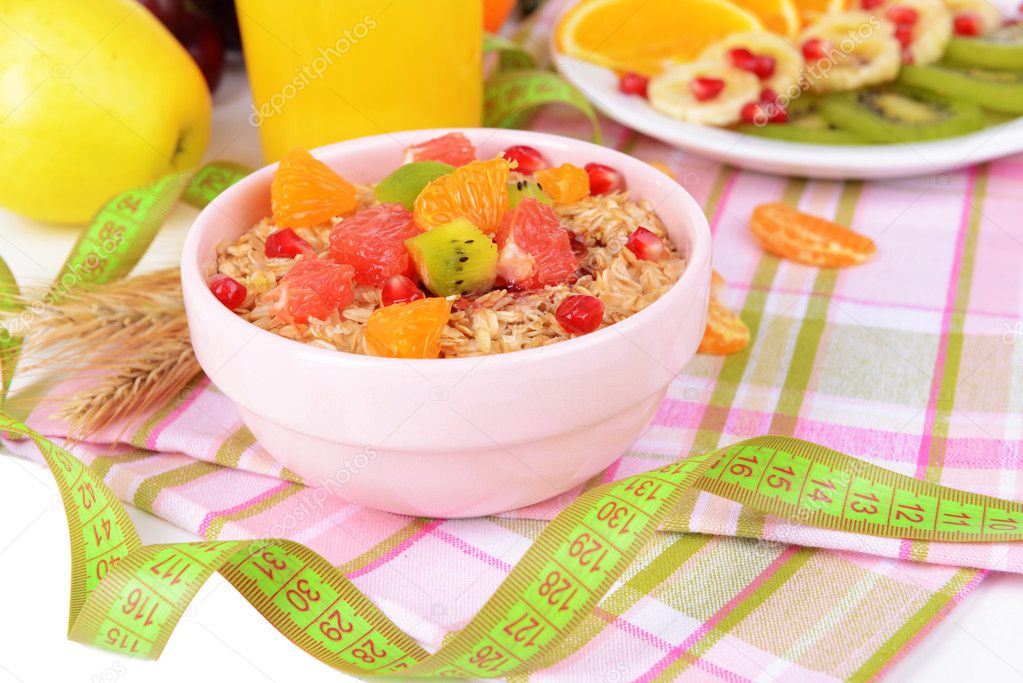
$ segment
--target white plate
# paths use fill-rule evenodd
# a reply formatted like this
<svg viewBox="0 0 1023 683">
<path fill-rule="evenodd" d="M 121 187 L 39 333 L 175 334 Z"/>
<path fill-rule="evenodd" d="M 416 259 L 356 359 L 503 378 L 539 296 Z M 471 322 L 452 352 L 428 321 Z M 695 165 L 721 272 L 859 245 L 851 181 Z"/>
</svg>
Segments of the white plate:
<svg viewBox="0 0 1023 683">
<path fill-rule="evenodd" d="M 932 142 L 918 142 L 893 145 L 842 146 L 795 143 L 752 136 L 725 129 L 681 122 L 658 112 L 641 97 L 624 95 L 617 89 L 618 79 L 611 70 L 560 54 L 551 40 L 551 50 L 557 70 L 584 93 L 603 113 L 624 125 L 687 151 L 718 161 L 753 170 L 784 175 L 818 178 L 859 179 L 874 179 L 939 174 L 952 169 L 987 161 L 1023 151 L 1023 118 L 960 137 Z"/>
</svg>

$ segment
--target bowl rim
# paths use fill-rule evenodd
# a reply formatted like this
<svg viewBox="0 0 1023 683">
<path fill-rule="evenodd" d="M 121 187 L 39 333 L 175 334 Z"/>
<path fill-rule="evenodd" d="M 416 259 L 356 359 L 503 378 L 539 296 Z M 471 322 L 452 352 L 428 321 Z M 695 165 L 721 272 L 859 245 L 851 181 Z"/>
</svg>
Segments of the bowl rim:
<svg viewBox="0 0 1023 683">
<path fill-rule="evenodd" d="M 353 366 L 392 367 L 399 363 L 421 372 L 438 371 L 444 368 L 456 371 L 474 368 L 483 362 L 509 365 L 579 353 L 600 346 L 614 334 L 625 335 L 634 327 L 655 321 L 655 316 L 667 311 L 672 299 L 680 296 L 683 290 L 694 288 L 699 291 L 698 279 L 701 264 L 710 262 L 711 235 L 708 221 L 702 209 L 689 192 L 673 178 L 643 161 L 617 150 L 567 136 L 515 129 L 475 128 L 458 127 L 414 130 L 368 136 L 333 143 L 308 150 L 312 155 L 330 165 L 329 157 L 343 156 L 346 147 L 373 147 L 384 142 L 408 144 L 455 132 L 463 132 L 478 145 L 495 135 L 512 136 L 516 139 L 509 144 L 528 144 L 542 148 L 558 145 L 592 150 L 599 154 L 621 161 L 619 168 L 628 173 L 657 174 L 674 187 L 661 201 L 661 205 L 671 199 L 680 203 L 681 211 L 672 213 L 667 221 L 659 211 L 663 222 L 680 221 L 686 228 L 690 243 L 686 268 L 681 277 L 655 301 L 642 310 L 621 321 L 587 334 L 543 346 L 504 353 L 452 358 L 420 359 L 388 358 L 317 347 L 264 330 L 226 308 L 211 293 L 200 265 L 203 260 L 197 250 L 205 227 L 228 215 L 219 205 L 234 195 L 248 191 L 250 185 L 263 182 L 278 167 L 278 162 L 265 165 L 249 174 L 227 189 L 201 210 L 189 228 L 182 250 L 180 265 L 183 298 L 187 306 L 201 306 L 211 314 L 222 334 L 233 337 L 247 335 L 249 341 L 259 336 L 270 345 L 269 350 L 282 355 L 298 353 L 334 366 Z M 197 290 L 206 295 L 191 296 Z M 481 142 L 477 137 L 488 136 Z"/>
</svg>

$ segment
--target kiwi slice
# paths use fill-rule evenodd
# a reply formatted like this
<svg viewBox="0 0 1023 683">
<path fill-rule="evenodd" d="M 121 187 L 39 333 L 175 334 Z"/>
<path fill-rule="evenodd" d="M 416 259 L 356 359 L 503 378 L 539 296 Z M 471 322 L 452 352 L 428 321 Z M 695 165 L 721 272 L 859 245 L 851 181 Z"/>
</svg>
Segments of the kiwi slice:
<svg viewBox="0 0 1023 683">
<path fill-rule="evenodd" d="M 993 111 L 1014 114 L 1023 114 L 1023 72 L 1000 71 L 946 64 L 927 66 L 904 65 L 898 82 L 938 95 L 973 103 Z"/>
<path fill-rule="evenodd" d="M 492 289 L 497 275 L 498 248 L 495 242 L 462 217 L 404 241 L 424 285 L 429 291 L 438 296 L 446 296 L 486 292 Z"/>
<path fill-rule="evenodd" d="M 539 183 L 533 180 L 521 180 L 508 183 L 509 203 L 509 209 L 515 209 L 523 199 L 530 197 L 535 199 L 542 204 L 552 205 L 552 199 L 542 188 Z"/>
<path fill-rule="evenodd" d="M 943 60 L 950 63 L 987 69 L 1023 71 L 1023 23 L 1005 26 L 978 37 L 954 37 L 947 47 Z"/>
<path fill-rule="evenodd" d="M 882 86 L 848 92 L 836 93 L 823 98 L 820 106 L 822 115 L 830 124 L 876 143 L 906 143 L 955 137 L 984 128 L 986 122 L 982 110 L 975 104 L 945 98 L 903 86 Z"/>
<path fill-rule="evenodd" d="M 412 210 L 415 200 L 427 184 L 439 177 L 451 173 L 455 169 L 451 165 L 435 161 L 422 161 L 404 164 L 378 183 L 374 190 L 376 198 L 382 203 L 400 203 L 408 210 Z"/>
<path fill-rule="evenodd" d="M 792 142 L 832 145 L 854 145 L 869 144 L 867 140 L 851 132 L 837 128 L 829 123 L 819 112 L 819 99 L 807 94 L 790 101 L 788 122 L 781 124 L 771 124 L 760 126 L 745 124 L 738 127 L 739 132 L 761 137 Z"/>
</svg>

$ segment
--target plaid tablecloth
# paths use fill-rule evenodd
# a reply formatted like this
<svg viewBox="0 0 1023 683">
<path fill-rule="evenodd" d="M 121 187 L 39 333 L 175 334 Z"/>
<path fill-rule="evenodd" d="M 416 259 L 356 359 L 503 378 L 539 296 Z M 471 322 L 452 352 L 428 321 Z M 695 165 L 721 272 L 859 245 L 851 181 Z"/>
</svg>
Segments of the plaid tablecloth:
<svg viewBox="0 0 1023 683">
<path fill-rule="evenodd" d="M 811 440 L 913 476 L 1003 498 L 1023 499 L 1023 322 L 1021 318 L 1023 233 L 1022 156 L 955 173 L 879 183 L 810 182 L 757 175 L 688 155 L 605 121 L 607 142 L 647 161 L 664 163 L 705 208 L 715 237 L 715 266 L 727 282 L 725 298 L 751 328 L 754 341 L 748 350 L 732 357 L 697 357 L 673 383 L 649 430 L 594 483 L 650 469 L 666 462 L 761 434 L 787 434 Z M 878 678 L 977 585 L 987 570 L 1023 571 L 1022 546 L 909 543 L 813 529 L 771 518 L 706 494 L 692 495 L 680 526 L 692 533 L 661 532 L 565 646 L 579 651 L 531 676 L 539 681 L 757 680 L 865 680 Z M 307 488 L 271 460 L 242 425 L 229 401 L 204 377 L 171 403 L 129 425 L 120 425 L 75 450 L 124 500 L 207 539 L 285 536 L 310 546 L 342 568 L 395 622 L 431 649 L 477 611 L 543 527 L 579 491 L 500 517 L 451 521 L 408 518 L 349 505 L 321 489 Z M 878 256 L 865 266 L 842 271 L 819 270 L 781 261 L 760 251 L 746 227 L 755 205 L 780 200 L 845 223 L 877 240 Z M 568 113 L 552 111 L 533 122 L 535 128 L 586 138 L 588 125 Z M 45 434 L 59 438 L 64 428 L 42 408 L 29 422 Z M 338 470 L 337 483 L 357 474 L 357 462 Z M 31 456 L 31 447 L 11 445 Z"/>
<path fill-rule="evenodd" d="M 904 473 L 1003 498 L 1023 498 L 1020 448 L 1023 365 L 1020 270 L 1023 157 L 960 172 L 886 183 L 811 182 L 763 176 L 694 158 L 606 122 L 609 141 L 642 159 L 666 164 L 705 207 L 715 236 L 715 266 L 728 283 L 725 296 L 754 332 L 750 350 L 731 357 L 697 357 L 675 381 L 646 434 L 598 479 L 609 480 L 762 433 L 788 434 L 818 442 Z M 662 678 L 747 680 L 861 680 L 878 677 L 978 583 L 987 569 L 1023 572 L 1020 546 L 905 543 L 796 526 L 703 493 L 689 500 L 688 534 L 662 532 L 573 637 L 578 653 L 534 675 L 535 680 L 646 680 Z M 275 464 L 242 426 L 230 403 L 205 377 L 172 403 L 130 425 L 120 426 L 76 450 L 125 500 L 208 539 L 286 536 L 309 545 L 337 564 L 395 621 L 430 648 L 473 616 L 549 519 L 578 492 L 500 517 L 454 521 L 414 519 L 351 506 L 319 489 L 306 488 Z M 753 206 L 778 199 L 839 220 L 876 239 L 880 253 L 867 265 L 838 272 L 785 263 L 760 251 L 746 227 Z M 584 136 L 585 125 L 567 113 L 551 112 L 535 122 L 538 128 Z M 59 436 L 63 427 L 39 410 L 30 422 L 46 434 Z M 357 474 L 357 462 L 338 471 L 338 483 Z"/>
</svg>

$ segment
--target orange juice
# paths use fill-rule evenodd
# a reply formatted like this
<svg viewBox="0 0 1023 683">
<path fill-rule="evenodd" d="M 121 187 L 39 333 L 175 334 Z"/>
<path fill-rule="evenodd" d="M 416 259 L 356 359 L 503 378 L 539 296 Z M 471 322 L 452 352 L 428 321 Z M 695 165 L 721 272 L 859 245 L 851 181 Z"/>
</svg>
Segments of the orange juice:
<svg viewBox="0 0 1023 683">
<path fill-rule="evenodd" d="M 345 139 L 415 128 L 480 126 L 482 113 L 482 3 L 470 0 L 236 0 L 253 100 L 249 122 L 259 128 L 265 159 L 273 162 L 294 146 L 309 148 Z"/>
</svg>

